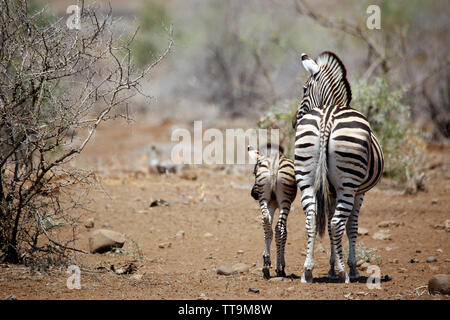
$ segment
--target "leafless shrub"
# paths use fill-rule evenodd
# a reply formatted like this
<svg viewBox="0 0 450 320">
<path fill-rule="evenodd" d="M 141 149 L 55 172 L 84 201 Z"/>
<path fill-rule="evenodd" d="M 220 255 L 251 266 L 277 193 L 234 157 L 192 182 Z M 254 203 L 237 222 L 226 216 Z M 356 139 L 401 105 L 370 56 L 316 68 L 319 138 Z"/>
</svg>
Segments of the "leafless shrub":
<svg viewBox="0 0 450 320">
<path fill-rule="evenodd" d="M 76 155 L 81 153 L 92 137 L 101 122 L 128 115 L 117 111 L 128 109 L 127 101 L 136 94 L 144 94 L 139 82 L 168 54 L 172 46 L 171 35 L 167 50 L 155 61 L 141 70 L 134 68 L 129 48 L 134 36 L 128 37 L 115 33 L 110 9 L 108 14 L 100 15 L 95 7 L 81 5 L 81 29 L 69 30 L 64 18 L 46 24 L 41 21 L 43 11 L 30 15 L 25 1 L 2 0 L 0 6 L 0 259 L 14 263 L 23 263 L 33 258 L 42 259 L 51 263 L 67 255 L 67 250 L 83 251 L 70 246 L 76 238 L 75 220 L 67 211 L 78 206 L 81 195 L 65 187 L 89 181 L 93 177 L 79 169 L 71 168 L 68 164 Z M 64 239 L 57 239 L 63 233 Z M 62 227 L 64 231 L 56 233 Z"/>
</svg>

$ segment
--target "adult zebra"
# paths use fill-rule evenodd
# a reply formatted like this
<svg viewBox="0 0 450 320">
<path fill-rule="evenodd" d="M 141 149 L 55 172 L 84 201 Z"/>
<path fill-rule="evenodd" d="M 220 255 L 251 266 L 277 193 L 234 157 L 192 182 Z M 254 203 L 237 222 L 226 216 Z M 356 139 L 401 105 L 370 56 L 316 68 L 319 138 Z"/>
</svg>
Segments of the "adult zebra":
<svg viewBox="0 0 450 320">
<path fill-rule="evenodd" d="M 316 234 L 323 235 L 327 218 L 331 249 L 329 278 L 338 278 L 342 281 L 349 282 L 349 278 L 356 279 L 360 277 L 356 267 L 355 247 L 358 227 L 358 216 L 365 192 L 371 189 L 379 180 L 382 174 L 384 164 L 382 149 L 364 115 L 349 106 L 351 99 L 351 89 L 346 76 L 346 70 L 340 59 L 333 52 L 322 52 L 315 62 L 303 53 L 301 58 L 303 66 L 311 75 L 303 88 L 303 98 L 293 124 L 296 128 L 295 151 L 295 177 L 302 194 L 301 199 L 303 210 L 306 216 L 306 228 L 308 240 L 306 257 L 302 282 L 312 283 L 314 243 Z M 342 248 L 342 238 L 345 227 L 349 240 L 349 255 L 347 263 L 350 269 L 349 276 L 345 271 Z"/>
</svg>

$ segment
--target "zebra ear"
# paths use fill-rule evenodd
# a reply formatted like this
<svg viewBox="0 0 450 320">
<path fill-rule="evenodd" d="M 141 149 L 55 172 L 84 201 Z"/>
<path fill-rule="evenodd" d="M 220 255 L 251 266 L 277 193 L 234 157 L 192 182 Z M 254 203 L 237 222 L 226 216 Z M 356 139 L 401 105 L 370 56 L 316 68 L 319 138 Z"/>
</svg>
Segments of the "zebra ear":
<svg viewBox="0 0 450 320">
<path fill-rule="evenodd" d="M 249 145 L 248 148 L 248 152 L 251 163 L 256 163 L 259 156 L 259 153 L 256 149 Z"/>
<path fill-rule="evenodd" d="M 301 58 L 302 64 L 305 69 L 313 76 L 317 73 L 320 69 L 319 65 L 312 59 L 308 57 L 309 56 L 303 53 L 302 52 Z"/>
</svg>

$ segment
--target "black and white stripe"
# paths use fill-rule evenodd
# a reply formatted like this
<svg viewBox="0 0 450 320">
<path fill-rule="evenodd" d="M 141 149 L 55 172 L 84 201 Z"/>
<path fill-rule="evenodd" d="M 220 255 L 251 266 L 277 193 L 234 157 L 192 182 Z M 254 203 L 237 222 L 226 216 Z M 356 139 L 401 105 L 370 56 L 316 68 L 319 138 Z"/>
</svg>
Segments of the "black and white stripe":
<svg viewBox="0 0 450 320">
<path fill-rule="evenodd" d="M 295 174 L 297 183 L 302 193 L 302 205 L 306 218 L 306 229 L 308 237 L 307 254 L 302 282 L 312 282 L 314 244 L 316 233 L 323 235 L 327 218 L 331 247 L 330 266 L 329 277 L 337 277 L 347 282 L 349 278 L 345 271 L 342 248 L 342 238 L 345 227 L 349 238 L 349 257 L 347 262 L 350 268 L 350 278 L 360 277 L 356 269 L 355 246 L 357 235 L 359 210 L 365 193 L 373 187 L 380 179 L 384 165 L 382 149 L 364 115 L 350 107 L 351 93 L 344 66 L 334 53 L 326 52 L 319 56 L 317 63 L 305 55 L 302 56 L 305 68 L 312 73 L 304 88 L 304 95 L 294 124 L 296 128 L 295 153 Z"/>
<path fill-rule="evenodd" d="M 272 225 L 274 214 L 277 208 L 279 209 L 279 215 L 277 223 L 275 227 L 275 237 L 277 252 L 277 257 L 276 272 L 277 276 L 286 276 L 284 269 L 285 269 L 284 249 L 287 237 L 287 219 L 292 203 L 296 197 L 297 187 L 294 172 L 294 166 L 293 161 L 284 156 L 281 148 L 268 145 L 268 147 L 258 151 L 249 146 L 249 154 L 256 162 L 254 172 L 255 178 L 255 182 L 251 192 L 252 197 L 259 202 L 262 215 L 262 223 L 264 231 L 265 247 L 263 254 L 263 274 L 265 278 L 270 278 L 270 247 L 273 235 Z"/>
</svg>

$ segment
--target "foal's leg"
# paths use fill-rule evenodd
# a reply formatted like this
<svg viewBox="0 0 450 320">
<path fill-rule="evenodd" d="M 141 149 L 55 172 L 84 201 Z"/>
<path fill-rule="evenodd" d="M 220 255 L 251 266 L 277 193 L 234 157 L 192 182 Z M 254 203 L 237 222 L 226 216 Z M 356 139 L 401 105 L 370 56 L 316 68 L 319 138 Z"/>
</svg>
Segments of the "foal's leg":
<svg viewBox="0 0 450 320">
<path fill-rule="evenodd" d="M 291 203 L 287 200 L 281 202 L 279 216 L 277 224 L 275 228 L 275 237 L 277 248 L 277 265 L 276 270 L 277 276 L 285 277 L 286 275 L 284 270 L 285 268 L 285 260 L 284 255 L 285 245 L 287 237 L 287 219 L 290 209 Z"/>
<path fill-rule="evenodd" d="M 273 235 L 272 226 L 273 219 L 273 215 L 275 210 L 275 206 L 273 202 L 268 203 L 266 200 L 260 200 L 260 206 L 262 214 L 262 223 L 264 231 L 265 248 L 263 254 L 263 267 L 262 271 L 265 279 L 270 279 L 270 268 L 271 264 L 270 253 L 270 247 Z"/>
</svg>

